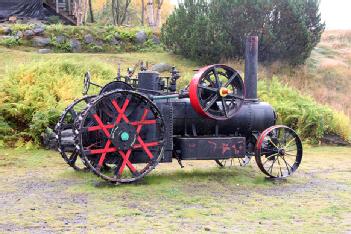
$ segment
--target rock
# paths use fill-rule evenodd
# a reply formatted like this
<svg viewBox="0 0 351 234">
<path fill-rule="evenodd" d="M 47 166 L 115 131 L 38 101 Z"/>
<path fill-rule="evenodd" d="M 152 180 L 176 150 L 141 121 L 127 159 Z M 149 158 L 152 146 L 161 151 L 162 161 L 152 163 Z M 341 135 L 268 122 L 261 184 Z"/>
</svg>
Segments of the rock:
<svg viewBox="0 0 351 234">
<path fill-rule="evenodd" d="M 121 38 L 120 34 L 117 32 L 114 34 L 114 36 L 116 40 L 120 40 Z"/>
<path fill-rule="evenodd" d="M 7 27 L 1 27 L 0 30 L 0 34 L 3 34 L 8 35 L 12 33 L 12 32 L 11 28 Z"/>
<path fill-rule="evenodd" d="M 153 65 L 151 69 L 152 71 L 156 71 L 160 73 L 168 71 L 171 71 L 172 67 L 171 65 L 164 63 L 161 63 Z"/>
<path fill-rule="evenodd" d="M 30 38 L 34 36 L 34 34 L 33 30 L 27 30 L 25 31 L 24 31 L 23 35 L 25 36 L 23 37 Z"/>
<path fill-rule="evenodd" d="M 33 31 L 35 35 L 39 35 L 43 33 L 45 30 L 44 26 L 40 25 L 36 25 L 33 30 Z"/>
<path fill-rule="evenodd" d="M 335 134 L 325 134 L 321 140 L 323 144 L 331 145 L 344 146 L 350 146 L 351 144 L 351 143 L 343 139 L 339 136 Z"/>
<path fill-rule="evenodd" d="M 92 44 L 94 41 L 94 37 L 90 34 L 88 34 L 84 36 L 84 42 L 87 44 Z"/>
<path fill-rule="evenodd" d="M 33 45 L 37 47 L 42 47 L 46 46 L 50 44 L 50 40 L 49 38 L 41 37 L 34 37 L 33 40 Z"/>
<path fill-rule="evenodd" d="M 23 33 L 22 31 L 18 31 L 16 34 L 17 39 L 18 38 L 22 38 L 24 34 Z"/>
<path fill-rule="evenodd" d="M 155 35 L 153 35 L 152 38 L 153 43 L 159 45 L 161 43 L 159 37 L 158 37 Z"/>
<path fill-rule="evenodd" d="M 65 42 L 66 38 L 66 37 L 62 35 L 58 35 L 57 37 L 56 35 L 56 43 L 61 44 Z"/>
<path fill-rule="evenodd" d="M 46 149 L 57 150 L 58 146 L 56 138 L 56 135 L 52 129 L 48 128 L 47 128 L 44 133 L 41 134 L 43 145 Z"/>
<path fill-rule="evenodd" d="M 40 49 L 39 48 L 38 53 L 43 54 L 51 53 L 53 51 L 50 49 Z"/>
<path fill-rule="evenodd" d="M 147 39 L 147 33 L 146 35 L 145 31 L 142 30 L 142 31 L 137 32 L 136 35 L 136 42 L 140 44 L 143 44 Z"/>
<path fill-rule="evenodd" d="M 111 46 L 112 45 L 119 45 L 121 42 L 118 40 L 114 38 L 110 41 Z"/>
<path fill-rule="evenodd" d="M 17 18 L 16 16 L 15 16 L 10 16 L 9 18 L 9 22 L 14 24 L 15 22 L 16 24 Z"/>
<path fill-rule="evenodd" d="M 104 42 L 100 40 L 99 40 L 97 41 L 96 41 L 95 45 L 102 47 L 104 44 Z"/>
<path fill-rule="evenodd" d="M 80 41 L 79 41 L 76 39 L 71 39 L 70 41 L 70 45 L 73 52 L 80 52 L 81 50 L 81 45 Z"/>
</svg>

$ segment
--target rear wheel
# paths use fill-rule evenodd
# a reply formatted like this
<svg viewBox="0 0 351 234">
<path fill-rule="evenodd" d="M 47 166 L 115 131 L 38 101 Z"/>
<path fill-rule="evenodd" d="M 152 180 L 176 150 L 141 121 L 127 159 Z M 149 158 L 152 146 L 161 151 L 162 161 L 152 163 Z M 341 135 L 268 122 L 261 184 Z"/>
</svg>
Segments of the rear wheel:
<svg viewBox="0 0 351 234">
<path fill-rule="evenodd" d="M 163 154 L 163 150 L 165 126 L 159 109 L 146 97 L 133 91 L 120 90 L 107 93 L 101 96 L 90 105 L 82 115 L 77 136 L 78 145 L 81 151 L 82 157 L 88 167 L 97 175 L 110 182 L 117 183 L 129 183 L 134 182 L 142 178 L 150 172 L 159 162 Z"/>
<path fill-rule="evenodd" d="M 255 158 L 258 166 L 262 172 L 272 178 L 282 178 L 287 177 L 293 174 L 298 168 L 302 160 L 302 156 L 303 152 L 301 140 L 295 132 L 295 131 L 286 126 L 278 125 L 269 128 L 262 132 L 259 137 L 257 141 L 255 152 Z"/>
<path fill-rule="evenodd" d="M 79 152 L 75 146 L 74 137 L 75 125 L 75 121 L 81 112 L 85 109 L 87 105 L 95 96 L 86 96 L 82 98 L 75 101 L 65 109 L 60 118 L 55 128 L 55 131 L 58 144 L 58 150 L 63 158 L 67 164 L 76 170 L 80 171 L 81 170 L 85 170 L 86 168 L 82 161 L 78 160 Z"/>
</svg>

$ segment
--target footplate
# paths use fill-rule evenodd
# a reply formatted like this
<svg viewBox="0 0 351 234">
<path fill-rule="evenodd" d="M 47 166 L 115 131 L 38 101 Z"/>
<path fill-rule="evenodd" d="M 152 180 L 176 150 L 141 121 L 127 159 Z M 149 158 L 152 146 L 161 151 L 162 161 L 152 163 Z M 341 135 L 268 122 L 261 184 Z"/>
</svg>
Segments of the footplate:
<svg viewBox="0 0 351 234">
<path fill-rule="evenodd" d="M 234 157 L 244 157 L 246 153 L 246 145 L 244 137 L 198 137 L 194 138 L 188 137 L 182 138 L 175 138 L 176 147 L 180 152 L 180 156 L 182 160 L 205 160 L 226 159 Z"/>
</svg>

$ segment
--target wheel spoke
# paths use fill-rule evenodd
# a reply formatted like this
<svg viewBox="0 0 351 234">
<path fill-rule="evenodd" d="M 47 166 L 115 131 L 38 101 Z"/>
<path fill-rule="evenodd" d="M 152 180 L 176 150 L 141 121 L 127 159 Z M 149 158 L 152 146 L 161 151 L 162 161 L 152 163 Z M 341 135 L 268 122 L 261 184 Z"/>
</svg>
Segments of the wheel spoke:
<svg viewBox="0 0 351 234">
<path fill-rule="evenodd" d="M 233 81 L 235 77 L 236 77 L 238 73 L 236 71 L 229 79 L 224 86 L 225 87 L 227 88 Z"/>
<path fill-rule="evenodd" d="M 221 86 L 219 78 L 218 73 L 215 66 L 213 68 L 213 73 L 215 77 L 216 84 L 217 88 L 220 88 Z"/>
<path fill-rule="evenodd" d="M 226 118 L 227 116 L 228 118 L 228 112 L 227 107 L 225 101 L 225 100 L 222 96 L 222 100 L 223 110 Z"/>
<path fill-rule="evenodd" d="M 206 108 L 205 106 L 204 110 L 206 113 L 214 104 L 217 100 L 218 98 L 218 94 L 216 94 L 206 105 Z"/>
<path fill-rule="evenodd" d="M 205 90 L 212 92 L 218 92 L 218 89 L 217 88 L 213 88 L 208 86 L 203 85 L 199 85 L 198 87 Z"/>
</svg>

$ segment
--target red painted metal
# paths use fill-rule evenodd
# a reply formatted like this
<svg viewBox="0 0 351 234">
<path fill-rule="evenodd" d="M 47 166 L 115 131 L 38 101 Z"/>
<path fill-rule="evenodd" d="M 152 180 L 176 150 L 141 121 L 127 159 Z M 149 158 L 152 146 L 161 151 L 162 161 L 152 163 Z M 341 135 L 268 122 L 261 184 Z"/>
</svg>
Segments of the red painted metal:
<svg viewBox="0 0 351 234">
<path fill-rule="evenodd" d="M 209 65 L 211 66 L 206 66 L 201 68 L 193 77 L 190 83 L 189 88 L 189 92 L 190 102 L 195 111 L 201 115 L 205 117 L 209 117 L 207 113 L 203 111 L 203 109 L 200 103 L 200 101 L 198 95 L 198 87 L 199 81 L 204 73 L 211 67 L 214 65 Z"/>
<path fill-rule="evenodd" d="M 133 144 L 131 149 L 129 149 L 126 153 L 114 147 L 109 148 L 112 142 L 108 139 L 103 149 L 98 149 L 90 150 L 90 154 L 101 154 L 98 164 L 98 171 L 102 167 L 107 153 L 118 152 L 123 159 L 122 165 L 119 169 L 118 173 L 120 176 L 123 172 L 126 165 L 134 174 L 137 170 L 132 164 L 129 159 L 133 149 L 142 148 L 151 160 L 154 156 L 148 148 L 156 146 L 160 144 L 160 142 L 151 142 L 145 143 L 141 137 L 137 135 L 138 144 Z M 133 126 L 136 126 L 136 130 L 137 134 L 140 134 L 142 126 L 156 124 L 156 119 L 149 120 L 145 120 L 149 111 L 150 110 L 145 108 L 142 116 L 140 121 L 130 122 L 128 118 L 125 114 L 125 112 L 129 104 L 129 99 L 126 99 L 121 109 L 116 101 L 112 99 L 112 103 L 118 113 L 118 115 L 115 121 L 115 124 L 108 124 L 104 125 L 100 117 L 96 114 L 92 115 L 96 121 L 98 125 L 89 127 L 87 131 L 95 131 L 102 130 L 107 138 L 111 137 L 110 136 L 110 132 L 107 130 L 112 128 L 116 125 L 119 124 L 122 119 L 127 123 L 129 123 Z"/>
</svg>

